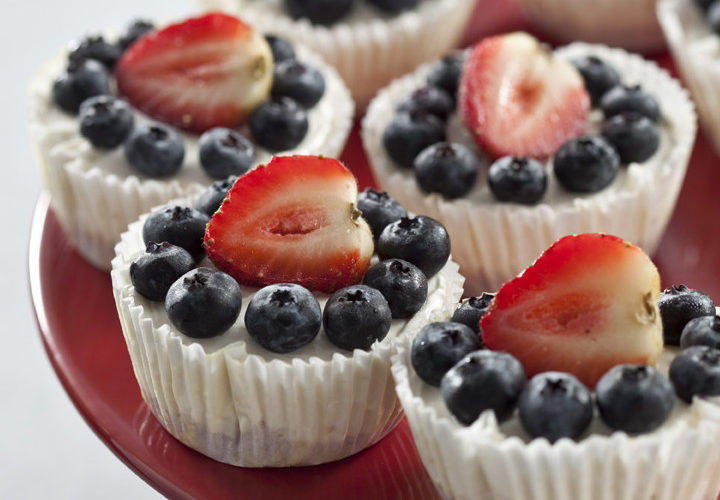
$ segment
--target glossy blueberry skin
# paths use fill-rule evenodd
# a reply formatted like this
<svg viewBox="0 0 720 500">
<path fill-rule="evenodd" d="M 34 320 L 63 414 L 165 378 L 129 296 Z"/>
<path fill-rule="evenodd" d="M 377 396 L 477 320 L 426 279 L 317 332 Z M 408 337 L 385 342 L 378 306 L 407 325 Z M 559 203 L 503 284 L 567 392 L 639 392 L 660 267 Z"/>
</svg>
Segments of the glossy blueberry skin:
<svg viewBox="0 0 720 500">
<path fill-rule="evenodd" d="M 196 261 L 204 256 L 203 238 L 205 231 L 205 227 L 209 221 L 209 216 L 193 208 L 177 206 L 171 206 L 150 212 L 143 225 L 143 238 L 145 243 L 166 241 L 187 250 Z"/>
<path fill-rule="evenodd" d="M 121 51 L 125 51 L 131 45 L 141 37 L 146 34 L 154 30 L 155 26 L 153 22 L 145 19 L 136 19 L 128 26 L 123 34 L 118 38 L 117 45 Z"/>
<path fill-rule="evenodd" d="M 577 440 L 589 426 L 593 417 L 593 403 L 591 391 L 571 374 L 559 372 L 545 372 L 534 376 L 525 387 L 518 401 L 519 417 L 524 428 L 532 437 L 543 437 L 552 442 L 564 437 Z"/>
<path fill-rule="evenodd" d="M 511 416 L 526 382 L 526 377 L 521 363 L 510 354 L 497 351 L 479 350 L 467 354 L 443 376 L 441 383 L 441 393 L 447 407 L 461 424 L 471 425 L 484 410 L 493 410 L 499 423 Z"/>
<path fill-rule="evenodd" d="M 238 317 L 241 310 L 242 300 L 241 288 L 233 278 L 223 272 L 210 268 L 200 267 L 190 271 L 174 282 L 168 290 L 165 300 L 165 308 L 171 323 L 182 333 L 193 338 L 208 338 L 220 335 L 232 326 Z"/>
<path fill-rule="evenodd" d="M 646 117 L 632 113 L 624 113 L 612 117 L 605 122 L 602 129 L 602 135 L 617 151 L 623 163 L 643 162 L 650 158 L 658 149 L 660 139 L 658 127 L 655 123 Z"/>
<path fill-rule="evenodd" d="M 407 10 L 414 8 L 419 4 L 420 0 L 367 0 L 381 10 L 388 13 L 395 14 Z"/>
<path fill-rule="evenodd" d="M 376 251 L 382 260 L 393 258 L 403 259 L 417 266 L 425 275 L 429 279 L 442 269 L 449 258 L 451 246 L 449 236 L 444 226 L 434 219 L 424 216 L 416 217 L 403 217 L 399 220 L 385 227 L 378 240 Z"/>
<path fill-rule="evenodd" d="M 76 114 L 82 102 L 91 97 L 110 93 L 110 86 L 108 72 L 100 63 L 94 60 L 86 60 L 76 64 L 72 64 L 53 81 L 52 94 L 55 104 L 68 113 Z"/>
<path fill-rule="evenodd" d="M 565 190 L 572 192 L 591 193 L 599 191 L 611 184 L 617 175 L 620 167 L 620 157 L 612 145 L 603 136 L 587 136 L 569 140 L 558 149 L 553 161 L 553 168 L 556 177 Z"/>
<path fill-rule="evenodd" d="M 462 301 L 453 314 L 451 321 L 464 324 L 471 328 L 479 337 L 482 343 L 480 321 L 485 314 L 495 294 L 487 293 L 483 293 L 478 297 L 471 297 Z"/>
<path fill-rule="evenodd" d="M 609 370 L 598 382 L 595 389 L 597 404 L 601 418 L 611 429 L 618 430 L 634 434 L 649 432 L 661 426 L 670 414 L 675 403 L 675 393 L 671 382 L 655 369 L 649 366 L 641 365 L 618 365 Z"/>
<path fill-rule="evenodd" d="M 684 327 L 680 339 L 680 345 L 682 349 L 686 349 L 692 346 L 699 345 L 705 345 L 716 349 L 720 349 L 720 315 L 709 315 L 691 319 Z"/>
<path fill-rule="evenodd" d="M 232 175 L 237 176 L 243 175 L 252 167 L 255 154 L 254 145 L 246 138 L 236 131 L 228 128 L 217 127 L 204 132 L 201 136 L 198 143 L 200 164 L 210 177 L 217 179 L 224 179 Z"/>
<path fill-rule="evenodd" d="M 163 178 L 171 176 L 178 172 L 182 166 L 185 151 L 182 136 L 174 129 L 164 124 L 157 122 L 143 123 L 136 126 L 130 134 L 124 145 L 125 156 L 130 166 L 143 175 L 153 178 Z"/>
<path fill-rule="evenodd" d="M 660 108 L 656 99 L 651 95 L 642 90 L 639 85 L 631 86 L 617 85 L 606 92 L 602 97 L 600 103 L 600 107 L 605 115 L 606 119 L 622 113 L 636 113 L 644 116 L 654 122 L 658 121 L 660 117 Z"/>
<path fill-rule="evenodd" d="M 465 60 L 462 52 L 445 56 L 437 62 L 433 64 L 428 73 L 426 79 L 427 84 L 433 86 L 443 89 L 455 101 L 457 97 L 457 92 L 461 75 Z"/>
<path fill-rule="evenodd" d="M 620 84 L 620 78 L 619 74 L 615 68 L 600 58 L 591 55 L 573 60 L 572 63 L 579 71 L 584 81 L 586 89 L 590 95 L 593 106 L 597 106 L 605 93 L 612 88 Z"/>
<path fill-rule="evenodd" d="M 323 314 L 323 326 L 328 340 L 336 346 L 349 351 L 356 349 L 369 350 L 373 343 L 384 339 L 390 328 L 392 319 L 390 309 L 386 300 L 379 291 L 364 285 L 354 285 L 338 290 L 331 295 L 325 306 Z"/>
<path fill-rule="evenodd" d="M 522 158 L 508 156 L 497 159 L 490 167 L 488 173 L 488 184 L 491 192 L 497 200 L 505 202 L 512 202 L 529 205 L 537 203 L 543 196 L 547 188 L 547 173 L 543 164 L 531 158 Z"/>
<path fill-rule="evenodd" d="M 415 158 L 422 150 L 431 145 L 445 140 L 445 130 L 442 122 L 436 116 L 421 112 L 404 112 L 395 114 L 383 131 L 383 145 L 390 158 L 401 167 L 411 168 Z"/>
<path fill-rule="evenodd" d="M 129 274 L 136 291 L 146 298 L 155 301 L 164 301 L 167 291 L 174 282 L 194 267 L 194 258 L 184 249 L 166 242 L 157 243 L 151 242 L 147 244 L 146 251 L 135 258 L 130 267 Z"/>
<path fill-rule="evenodd" d="M 309 343 L 318 335 L 322 322 L 322 314 L 320 306 L 317 300 L 310 291 L 300 285 L 292 284 L 273 284 L 259 290 L 252 298 L 245 313 L 245 325 L 250 336 L 267 350 L 278 353 L 286 353 L 294 351 Z"/>
<path fill-rule="evenodd" d="M 256 108 L 251 115 L 249 124 L 252 135 L 257 144 L 271 151 L 277 152 L 291 149 L 298 145 L 306 135 L 309 127 L 308 117 L 305 109 L 292 99 L 287 97 L 273 97 Z"/>
<path fill-rule="evenodd" d="M 481 349 L 481 344 L 476 334 L 468 327 L 460 323 L 446 322 L 436 322 L 424 326 L 413 340 L 411 350 L 411 363 L 417 374 L 422 380 L 431 385 L 439 387 L 443 377 L 458 361 L 471 352 Z"/>
<path fill-rule="evenodd" d="M 403 217 L 407 216 L 407 211 L 400 203 L 383 191 L 379 192 L 367 187 L 363 192 L 359 193 L 358 197 L 357 206 L 370 227 L 375 243 L 386 226 L 398 220 Z"/>
<path fill-rule="evenodd" d="M 448 199 L 452 199 L 464 196 L 471 191 L 475 184 L 479 171 L 479 161 L 477 155 L 469 148 L 459 143 L 438 142 L 422 150 L 415 158 L 413 168 L 418 185 L 426 192 L 436 192 Z"/>
<path fill-rule="evenodd" d="M 393 318 L 406 318 L 411 316 L 421 309 L 425 302 L 428 290 L 427 279 L 420 269 L 408 262 L 400 259 L 389 259 L 376 264 L 368 270 L 363 280 L 363 284 L 380 291 L 387 301 Z"/>
<path fill-rule="evenodd" d="M 80 124 L 80 133 L 96 147 L 101 148 L 112 149 L 121 145 L 132 131 L 134 124 L 134 117 L 132 109 L 126 101 L 110 95 L 101 95 L 87 99 L 80 105 L 78 117 Z"/>
<path fill-rule="evenodd" d="M 700 291 L 689 288 L 682 284 L 665 290 L 659 295 L 658 304 L 662 322 L 664 340 L 666 344 L 679 345 L 681 336 L 685 325 L 694 318 L 702 316 L 715 316 L 715 305 L 709 296 Z"/>
<path fill-rule="evenodd" d="M 82 39 L 68 54 L 68 59 L 70 64 L 77 64 L 87 60 L 94 60 L 102 64 L 107 70 L 112 71 L 118 59 L 120 58 L 122 51 L 117 45 L 107 42 L 102 35 L 91 35 Z"/>
<path fill-rule="evenodd" d="M 336 23 L 348 14 L 352 8 L 355 0 L 284 0 L 284 4 L 287 11 L 293 19 L 306 18 L 313 24 L 328 25 Z"/>
<path fill-rule="evenodd" d="M 707 11 L 707 19 L 711 29 L 715 34 L 720 34 L 720 2 L 714 1 L 709 7 Z"/>
<path fill-rule="evenodd" d="M 296 54 L 292 45 L 289 41 L 282 37 L 275 35 L 269 34 L 264 36 L 269 45 L 273 56 L 274 63 L 277 64 L 286 60 L 294 59 L 296 58 Z"/>
<path fill-rule="evenodd" d="M 687 403 L 691 403 L 694 396 L 720 396 L 720 350 L 704 345 L 697 345 L 685 349 L 674 358 L 669 369 L 669 377 L 678 396 Z"/>
<path fill-rule="evenodd" d="M 232 187 L 238 178 L 237 176 L 231 176 L 226 179 L 220 180 L 214 182 L 200 194 L 195 204 L 196 209 L 210 217 L 219 209 L 228 192 Z"/>
<path fill-rule="evenodd" d="M 414 91 L 406 98 L 400 102 L 396 108 L 396 112 L 408 112 L 406 113 L 417 112 L 431 114 L 445 122 L 454 109 L 454 100 L 446 91 L 438 87 L 432 86 L 425 86 Z"/>
<path fill-rule="evenodd" d="M 274 68 L 273 80 L 273 84 L 271 92 L 274 97 L 288 97 L 294 100 L 306 109 L 312 108 L 317 104 L 324 94 L 325 90 L 325 80 L 321 72 L 316 68 L 301 62 L 295 59 L 289 59 L 276 64 Z"/>
</svg>

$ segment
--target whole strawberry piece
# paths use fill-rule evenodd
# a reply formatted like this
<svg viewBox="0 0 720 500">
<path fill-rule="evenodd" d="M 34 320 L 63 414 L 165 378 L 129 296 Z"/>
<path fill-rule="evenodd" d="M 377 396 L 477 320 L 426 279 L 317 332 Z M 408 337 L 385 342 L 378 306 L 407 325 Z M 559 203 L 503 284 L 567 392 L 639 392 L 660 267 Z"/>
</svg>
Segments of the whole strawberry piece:
<svg viewBox="0 0 720 500">
<path fill-rule="evenodd" d="M 156 119 L 177 127 L 200 133 L 214 127 L 234 127 L 243 122 L 253 109 L 267 98 L 272 84 L 272 55 L 269 45 L 263 36 L 238 19 L 224 14 L 214 13 L 192 18 L 146 35 L 128 48 L 115 67 L 118 90 L 134 107 Z"/>
<path fill-rule="evenodd" d="M 239 283 L 254 286 L 263 286 L 276 283 L 295 283 L 312 290 L 330 292 L 361 281 L 368 268 L 373 251 L 372 232 L 356 207 L 357 185 L 354 176 L 338 160 L 312 156 L 274 157 L 266 166 L 261 166 L 240 177 L 228 193 L 225 201 L 208 223 L 204 240 L 207 254 L 217 267 L 234 277 Z"/>
<path fill-rule="evenodd" d="M 489 349 L 509 352 L 520 360 L 528 376 L 547 371 L 570 372 L 591 389 L 606 371 L 618 364 L 654 364 L 660 355 L 663 345 L 661 320 L 657 306 L 659 290 L 659 275 L 651 260 L 637 247 L 615 236 L 599 234 L 582 234 L 561 238 L 519 276 L 505 284 L 498 292 L 481 322 L 483 340 Z"/>
<path fill-rule="evenodd" d="M 526 156 L 540 158 L 551 156 L 564 142 L 585 132 L 587 114 L 590 108 L 590 100 L 581 76 L 572 64 L 553 57 L 551 52 L 530 35 L 523 33 L 514 33 L 485 39 L 475 46 L 464 66 L 459 89 L 459 102 L 461 117 L 477 143 L 496 156 Z"/>
</svg>

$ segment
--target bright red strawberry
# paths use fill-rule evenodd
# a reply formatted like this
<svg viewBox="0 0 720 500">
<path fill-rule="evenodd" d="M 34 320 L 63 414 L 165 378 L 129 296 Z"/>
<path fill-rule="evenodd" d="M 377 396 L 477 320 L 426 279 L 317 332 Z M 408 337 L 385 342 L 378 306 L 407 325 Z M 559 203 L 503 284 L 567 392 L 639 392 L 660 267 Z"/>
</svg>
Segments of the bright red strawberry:
<svg viewBox="0 0 720 500">
<path fill-rule="evenodd" d="M 224 14 L 214 13 L 192 18 L 146 35 L 128 49 L 116 65 L 115 74 L 119 91 L 134 107 L 160 121 L 191 131 L 200 132 L 216 126 L 234 127 L 243 122 L 252 110 L 268 96 L 272 80 L 272 56 L 269 46 L 262 35 L 238 19 Z"/>
<path fill-rule="evenodd" d="M 231 275 L 242 284 L 260 286 L 276 283 L 296 283 L 313 290 L 328 292 L 359 282 L 367 271 L 373 251 L 372 233 L 356 207 L 357 185 L 354 176 L 338 160 L 312 156 L 274 157 L 266 166 L 260 166 L 239 178 L 229 192 L 221 207 L 212 217 L 205 232 L 205 246 L 208 255 L 217 267 Z"/>
<path fill-rule="evenodd" d="M 524 32 L 486 38 L 474 47 L 463 69 L 459 92 L 460 113 L 465 124 L 478 144 L 497 156 L 526 156 L 540 158 L 551 156 L 564 142 L 585 132 L 587 115 L 590 108 L 590 101 L 581 76 L 571 64 L 556 58 L 534 38 Z"/>
<path fill-rule="evenodd" d="M 509 352 L 520 360 L 528 376 L 547 371 L 565 371 L 573 374 L 591 388 L 606 371 L 617 364 L 630 363 L 655 364 L 663 348 L 662 328 L 657 305 L 659 290 L 659 275 L 654 265 L 641 249 L 615 236 L 596 234 L 582 234 L 561 238 L 519 276 L 505 284 L 496 295 L 481 323 L 483 340 L 490 349 Z"/>
</svg>

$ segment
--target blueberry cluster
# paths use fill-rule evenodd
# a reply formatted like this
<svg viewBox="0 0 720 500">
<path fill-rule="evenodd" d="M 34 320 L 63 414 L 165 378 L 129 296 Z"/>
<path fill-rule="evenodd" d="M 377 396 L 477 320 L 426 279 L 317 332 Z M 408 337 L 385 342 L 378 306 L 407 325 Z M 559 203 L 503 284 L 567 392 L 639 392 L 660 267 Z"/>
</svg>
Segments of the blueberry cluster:
<svg viewBox="0 0 720 500">
<path fill-rule="evenodd" d="M 308 19 L 312 24 L 327 25 L 332 25 L 344 19 L 352 10 L 357 0 L 284 0 L 284 5 L 287 12 L 295 19 L 303 18 Z M 381 11 L 388 14 L 397 14 L 405 10 L 411 9 L 417 6 L 421 0 L 367 0 L 369 4 L 373 5 Z"/>
<path fill-rule="evenodd" d="M 716 0 L 695 0 L 695 2 L 701 10 L 701 11 L 706 18 L 709 25 L 712 31 L 717 34 L 720 34 L 720 1 Z"/>
</svg>

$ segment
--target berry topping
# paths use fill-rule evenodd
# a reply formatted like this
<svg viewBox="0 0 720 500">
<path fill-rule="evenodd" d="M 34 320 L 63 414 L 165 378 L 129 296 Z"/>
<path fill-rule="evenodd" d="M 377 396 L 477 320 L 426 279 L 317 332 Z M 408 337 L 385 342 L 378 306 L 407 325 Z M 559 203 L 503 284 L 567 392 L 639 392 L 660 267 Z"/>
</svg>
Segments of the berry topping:
<svg viewBox="0 0 720 500">
<path fill-rule="evenodd" d="M 274 68 L 273 83 L 271 92 L 274 97 L 289 97 L 305 108 L 308 109 L 314 107 L 322 97 L 325 91 L 325 81 L 323 75 L 317 68 L 310 66 L 295 59 L 289 59 L 276 64 Z"/>
<path fill-rule="evenodd" d="M 184 157 L 184 146 L 182 137 L 177 131 L 161 123 L 150 123 L 146 122 L 135 127 L 129 136 L 124 146 L 125 156 L 128 164 L 140 173 L 149 177 L 156 178 L 168 177 L 174 174 L 181 168 Z"/>
<path fill-rule="evenodd" d="M 98 62 L 94 60 L 85 60 L 75 64 L 70 64 L 65 72 L 54 80 L 52 88 L 52 94 L 55 104 L 65 111 L 73 114 L 77 113 L 82 102 L 91 97 L 110 93 L 109 77 L 106 69 Z"/>
<path fill-rule="evenodd" d="M 479 297 L 471 297 L 462 301 L 453 314 L 451 321 L 461 323 L 466 325 L 481 336 L 480 321 L 487 311 L 491 302 L 495 294 L 484 293 Z"/>
<path fill-rule="evenodd" d="M 441 120 L 445 121 L 452 112 L 454 108 L 454 102 L 452 97 L 444 90 L 438 87 L 431 86 L 427 86 L 414 90 L 408 98 L 400 102 L 396 108 L 396 112 L 419 112 L 431 114 L 437 117 Z"/>
<path fill-rule="evenodd" d="M 152 242 L 148 243 L 145 252 L 137 256 L 130 266 L 129 274 L 136 291 L 148 299 L 155 301 L 164 301 L 167 291 L 174 282 L 194 267 L 193 257 L 184 249 L 165 241 L 160 243 Z"/>
<path fill-rule="evenodd" d="M 649 432 L 659 427 L 668 417 L 674 405 L 675 399 L 675 393 L 672 385 L 669 380 L 652 367 L 643 365 L 621 365 L 613 368 L 598 381 L 595 391 L 597 404 L 601 418 L 611 429 L 632 433 L 640 433 Z"/>
<path fill-rule="evenodd" d="M 384 339 L 388 332 L 392 321 L 390 309 L 386 300 L 379 291 L 364 285 L 354 285 L 338 290 L 332 294 L 325 306 L 323 317 L 323 323 L 327 339 L 339 348 L 351 351 L 355 349 L 369 350 L 373 343 Z"/>
<path fill-rule="evenodd" d="M 589 193 L 600 191 L 609 185 L 615 178 L 620 166 L 620 157 L 614 148 L 602 136 L 587 136 L 567 141 L 557 152 L 553 161 L 553 165 L 555 176 L 563 187 L 570 192 Z"/>
<path fill-rule="evenodd" d="M 426 80 L 427 84 L 441 89 L 448 93 L 455 102 L 460 79 L 465 60 L 462 52 L 445 56 L 439 61 L 432 65 L 427 75 Z"/>
<path fill-rule="evenodd" d="M 260 286 L 277 283 L 297 283 L 309 289 L 330 292 L 360 281 L 368 268 L 373 251 L 372 233 L 356 208 L 357 186 L 354 176 L 338 161 L 328 158 L 308 156 L 274 157 L 268 165 L 258 167 L 238 179 L 228 193 L 226 201 L 210 220 L 205 235 L 205 245 L 208 255 L 217 267 L 227 272 L 243 285 Z"/>
<path fill-rule="evenodd" d="M 449 322 L 436 322 L 424 326 L 413 340 L 411 350 L 411 362 L 418 376 L 427 383 L 434 386 L 440 386 L 441 381 L 446 372 L 462 359 L 465 355 L 482 347 L 477 335 L 467 326 L 459 323 Z"/>
<path fill-rule="evenodd" d="M 707 14 L 707 19 L 710 27 L 715 34 L 720 34 L 720 2 L 714 1 L 708 9 Z"/>
<path fill-rule="evenodd" d="M 242 300 L 242 295 L 240 287 L 231 277 L 224 273 L 210 268 L 201 267 L 190 271 L 175 281 L 168 291 L 165 300 L 165 307 L 169 320 L 181 333 L 194 338 L 207 338 L 220 335 L 230 328 L 238 317 L 241 310 Z"/>
<path fill-rule="evenodd" d="M 695 0 L 695 4 L 697 4 L 703 11 L 708 10 L 710 6 L 714 3 L 715 3 L 715 0 Z"/>
<path fill-rule="evenodd" d="M 659 295 L 658 306 L 662 321 L 663 333 L 665 342 L 672 345 L 678 345 L 684 328 L 691 319 L 702 316 L 715 316 L 715 306 L 710 297 L 704 293 L 681 284 L 665 290 Z"/>
<path fill-rule="evenodd" d="M 481 323 L 483 340 L 488 348 L 509 352 L 518 358 L 529 376 L 546 371 L 561 371 L 573 374 L 591 389 L 600 377 L 613 366 L 625 363 L 656 363 L 663 346 L 660 320 L 657 308 L 657 298 L 659 291 L 659 275 L 653 263 L 641 249 L 614 236 L 599 234 L 581 234 L 561 238 L 519 276 L 502 286 Z"/>
<path fill-rule="evenodd" d="M 129 46 L 136 42 L 139 38 L 155 29 L 155 24 L 151 21 L 143 19 L 136 19 L 127 28 L 125 32 L 120 36 L 117 42 L 118 47 L 120 48 L 122 52 L 126 51 Z"/>
<path fill-rule="evenodd" d="M 486 38 L 474 47 L 464 67 L 459 92 L 460 112 L 464 122 L 478 144 L 497 156 L 526 156 L 542 158 L 552 155 L 566 140 L 580 135 L 585 131 L 587 114 L 590 107 L 590 99 L 580 74 L 570 63 L 553 57 L 546 47 L 524 32 Z"/>
<path fill-rule="evenodd" d="M 308 289 L 295 284 L 274 284 L 261 289 L 254 295 L 249 304 L 245 316 L 245 325 L 251 337 L 265 348 L 273 352 L 282 353 L 292 352 L 309 343 L 316 337 L 322 323 L 322 314 L 318 301 Z"/>
<path fill-rule="evenodd" d="M 330 25 L 340 20 L 348 14 L 352 8 L 355 0 L 284 0 L 284 4 L 288 13 L 295 19 L 306 18 L 313 24 Z"/>
<path fill-rule="evenodd" d="M 399 259 L 389 259 L 378 263 L 370 268 L 364 277 L 363 284 L 379 290 L 388 302 L 393 318 L 408 318 L 421 309 L 426 299 L 428 290 L 427 279 L 420 269 L 406 261 Z"/>
<path fill-rule="evenodd" d="M 623 113 L 610 118 L 603 124 L 602 134 L 617 151 L 623 163 L 642 162 L 650 158 L 658 150 L 660 138 L 657 125 L 647 117 L 634 113 Z"/>
<path fill-rule="evenodd" d="M 378 240 L 377 252 L 381 259 L 397 258 L 405 260 L 417 266 L 425 275 L 428 279 L 432 277 L 443 268 L 450 255 L 450 239 L 445 227 L 439 222 L 429 217 L 423 216 L 416 217 L 403 217 L 399 220 L 385 227 Z"/>
<path fill-rule="evenodd" d="M 293 47 L 286 39 L 279 36 L 269 34 L 264 36 L 270 47 L 273 57 L 274 62 L 276 65 L 283 61 L 297 58 Z"/>
<path fill-rule="evenodd" d="M 437 192 L 446 198 L 451 199 L 463 196 L 472 190 L 479 172 L 479 162 L 475 153 L 467 147 L 458 143 L 438 142 L 422 150 L 416 157 L 414 161 L 414 172 L 419 185 L 425 192 Z"/>
<path fill-rule="evenodd" d="M 185 249 L 196 261 L 203 257 L 204 251 L 202 243 L 206 225 L 210 219 L 207 215 L 193 208 L 177 206 L 171 206 L 151 212 L 146 219 L 143 226 L 143 239 L 146 244 L 153 242 L 167 242 Z"/>
<path fill-rule="evenodd" d="M 579 71 L 584 81 L 587 90 L 591 98 L 593 106 L 597 106 L 605 93 L 610 89 L 620 84 L 620 77 L 615 68 L 601 59 L 595 56 L 586 56 L 572 61 L 572 63 Z"/>
<path fill-rule="evenodd" d="M 259 106 L 250 117 L 250 129 L 253 137 L 257 144 L 271 151 L 276 152 L 293 149 L 304 139 L 309 127 L 307 112 L 295 101 L 288 97 L 274 97 Z"/>
<path fill-rule="evenodd" d="M 413 9 L 419 4 L 420 0 L 367 0 L 372 4 L 383 11 L 392 14 L 396 14 L 405 10 Z"/>
<path fill-rule="evenodd" d="M 385 227 L 403 217 L 407 216 L 407 212 L 403 206 L 385 192 L 379 192 L 367 187 L 365 190 L 358 195 L 358 200 L 357 204 L 358 208 L 362 213 L 363 218 L 366 220 L 372 231 L 375 243 Z"/>
<path fill-rule="evenodd" d="M 488 173 L 488 184 L 491 192 L 498 201 L 512 202 L 531 205 L 537 203 L 543 196 L 547 188 L 547 173 L 543 164 L 533 158 L 505 156 L 498 159 L 490 166 Z"/>
<path fill-rule="evenodd" d="M 657 101 L 653 96 L 643 91 L 641 87 L 637 85 L 633 86 L 617 85 L 606 92 L 601 99 L 600 106 L 606 117 L 607 118 L 623 113 L 636 113 L 645 116 L 656 123 L 660 116 L 660 109 Z"/>
<path fill-rule="evenodd" d="M 232 175 L 239 176 L 245 173 L 251 168 L 254 158 L 254 146 L 249 140 L 235 130 L 219 127 L 207 131 L 200 137 L 198 145 L 200 164 L 210 177 L 217 179 L 223 179 Z"/>
<path fill-rule="evenodd" d="M 80 133 L 91 142 L 94 146 L 102 148 L 114 148 L 122 144 L 132 130 L 134 123 L 134 118 L 132 110 L 126 102 L 110 95 L 100 95 L 84 100 L 79 109 Z"/>
<path fill-rule="evenodd" d="M 471 425 L 484 410 L 493 410 L 498 421 L 503 421 L 510 417 L 526 382 L 525 374 L 519 361 L 511 355 L 506 353 L 482 350 L 468 353 L 442 377 L 441 386 L 442 397 L 451 413 L 464 425 Z"/>
<path fill-rule="evenodd" d="M 402 112 L 395 115 L 385 128 L 383 132 L 383 146 L 392 160 L 402 167 L 411 168 L 415 158 L 423 149 L 435 143 L 445 140 L 445 132 L 443 124 L 436 116 L 422 112 Z"/>
<path fill-rule="evenodd" d="M 703 345 L 686 348 L 674 358 L 669 369 L 669 377 L 678 396 L 686 402 L 691 403 L 694 396 L 720 396 L 720 350 Z"/>
<path fill-rule="evenodd" d="M 683 329 L 680 339 L 680 345 L 682 349 L 697 345 L 705 345 L 716 349 L 720 349 L 720 315 L 710 316 L 702 316 L 694 318 L 687 323 Z"/>
<path fill-rule="evenodd" d="M 68 59 L 70 64 L 77 64 L 83 61 L 91 59 L 101 63 L 107 70 L 112 71 L 121 54 L 121 49 L 117 46 L 106 41 L 102 35 L 92 35 L 84 38 L 69 52 Z"/>
<path fill-rule="evenodd" d="M 178 23 L 148 34 L 130 46 L 117 63 L 115 71 L 119 93 L 126 97 L 135 108 L 161 121 L 183 129 L 200 132 L 216 127 L 233 127 L 242 123 L 256 106 L 267 98 L 272 80 L 272 54 L 264 37 L 236 18 L 221 13 L 212 13 Z"/>
<path fill-rule="evenodd" d="M 234 184 L 238 177 L 234 176 L 231 176 L 226 179 L 217 181 L 213 183 L 200 194 L 196 202 L 195 207 L 196 209 L 210 217 L 219 209 L 229 190 Z"/>
</svg>

